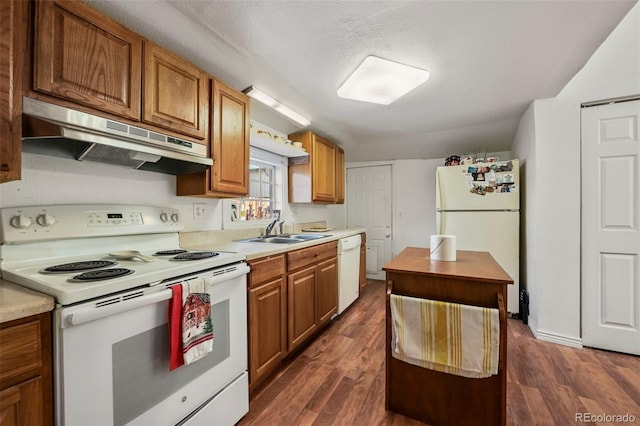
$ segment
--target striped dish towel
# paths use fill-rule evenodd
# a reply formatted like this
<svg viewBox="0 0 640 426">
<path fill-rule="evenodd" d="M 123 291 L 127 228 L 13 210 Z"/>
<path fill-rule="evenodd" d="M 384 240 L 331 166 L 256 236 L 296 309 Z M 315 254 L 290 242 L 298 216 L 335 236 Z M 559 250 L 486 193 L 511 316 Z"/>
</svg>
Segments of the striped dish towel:
<svg viewBox="0 0 640 426">
<path fill-rule="evenodd" d="M 392 335 L 391 348 L 393 357 L 407 363 L 442 372 L 472 378 L 485 378 L 498 373 L 499 346 L 499 309 L 486 308 L 411 297 L 392 294 L 390 299 L 392 322 Z"/>
</svg>

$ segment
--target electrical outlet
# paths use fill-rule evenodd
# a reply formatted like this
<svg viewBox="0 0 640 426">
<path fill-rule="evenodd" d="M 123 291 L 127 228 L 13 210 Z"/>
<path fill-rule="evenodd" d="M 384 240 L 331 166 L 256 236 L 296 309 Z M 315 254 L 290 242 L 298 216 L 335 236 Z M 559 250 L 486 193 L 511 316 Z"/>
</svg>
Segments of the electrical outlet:
<svg viewBox="0 0 640 426">
<path fill-rule="evenodd" d="M 205 218 L 206 214 L 206 204 L 202 203 L 196 203 L 194 204 L 193 205 L 193 214 L 194 220 L 201 220 Z"/>
</svg>

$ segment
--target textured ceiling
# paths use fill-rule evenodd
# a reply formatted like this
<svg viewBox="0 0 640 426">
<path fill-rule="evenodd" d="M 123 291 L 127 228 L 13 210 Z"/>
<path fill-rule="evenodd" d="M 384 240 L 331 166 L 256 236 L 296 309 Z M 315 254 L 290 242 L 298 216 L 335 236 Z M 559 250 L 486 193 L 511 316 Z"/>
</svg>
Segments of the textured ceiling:
<svg viewBox="0 0 640 426">
<path fill-rule="evenodd" d="M 89 0 L 90 4 L 144 35 L 164 45 L 239 90 L 254 85 L 311 119 L 311 129 L 345 147 L 347 161 L 387 160 L 409 158 L 439 158 L 454 154 L 503 151 L 510 148 L 520 118 L 532 100 L 555 96 L 580 69 L 636 2 L 608 0 L 504 1 L 205 1 L 201 0 L 147 1 Z M 376 105 L 337 98 L 336 89 L 368 54 L 431 70 L 431 77 L 427 82 L 389 106 Z M 293 123 L 253 101 L 252 118 L 286 133 L 300 129 Z"/>
</svg>

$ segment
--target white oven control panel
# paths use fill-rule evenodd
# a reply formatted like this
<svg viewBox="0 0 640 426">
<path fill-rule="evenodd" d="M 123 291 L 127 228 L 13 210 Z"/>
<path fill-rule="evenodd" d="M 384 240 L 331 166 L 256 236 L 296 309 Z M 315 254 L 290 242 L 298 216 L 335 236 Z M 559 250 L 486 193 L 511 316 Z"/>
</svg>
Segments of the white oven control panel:
<svg viewBox="0 0 640 426">
<path fill-rule="evenodd" d="M 173 208 L 147 206 L 94 204 L 92 205 L 55 205 L 6 208 L 0 210 L 0 241 L 5 244 L 9 244 L 33 241 L 90 237 L 165 233 L 176 232 L 183 230 L 180 211 Z"/>
</svg>

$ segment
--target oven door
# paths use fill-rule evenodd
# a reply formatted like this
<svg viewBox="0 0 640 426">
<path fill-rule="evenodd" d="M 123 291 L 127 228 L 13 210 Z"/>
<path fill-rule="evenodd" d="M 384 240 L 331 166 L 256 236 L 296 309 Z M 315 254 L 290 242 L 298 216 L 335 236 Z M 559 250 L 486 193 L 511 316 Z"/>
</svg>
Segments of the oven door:
<svg viewBox="0 0 640 426">
<path fill-rule="evenodd" d="M 247 352 L 246 275 L 249 269 L 243 262 L 230 267 L 182 278 L 187 279 L 210 274 L 214 284 L 210 287 L 214 338 L 212 353 L 190 365 L 185 365 L 169 372 L 168 300 L 172 292 L 164 286 L 152 287 L 127 292 L 76 306 L 59 308 L 56 317 L 56 417 L 58 425 L 168 425 L 178 423 L 203 408 L 202 412 L 212 412 L 217 395 L 231 394 L 238 395 L 238 390 L 225 393 L 227 385 L 241 383 L 245 388 L 239 392 L 242 398 L 235 398 L 225 410 L 232 412 L 232 424 L 248 411 L 248 391 L 246 387 Z"/>
</svg>

